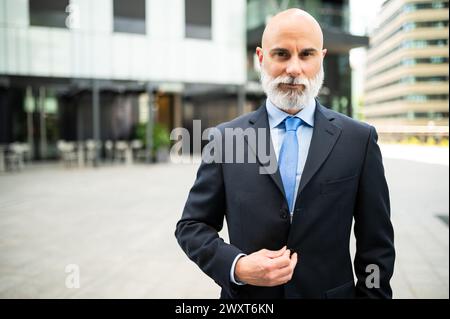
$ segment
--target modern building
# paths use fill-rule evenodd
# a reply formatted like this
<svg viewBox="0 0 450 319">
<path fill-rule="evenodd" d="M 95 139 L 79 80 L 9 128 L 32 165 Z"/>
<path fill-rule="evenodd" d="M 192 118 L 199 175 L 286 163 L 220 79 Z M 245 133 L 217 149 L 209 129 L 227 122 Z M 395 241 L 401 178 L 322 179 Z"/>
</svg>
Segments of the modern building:
<svg viewBox="0 0 450 319">
<path fill-rule="evenodd" d="M 317 19 L 321 26 L 324 34 L 324 46 L 328 51 L 324 61 L 325 78 L 323 87 L 320 93 L 319 100 L 325 105 L 339 112 L 352 116 L 351 82 L 351 69 L 349 63 L 349 52 L 352 48 L 368 46 L 368 38 L 364 36 L 355 36 L 350 33 L 349 8 L 348 0 L 248 0 L 247 15 L 247 54 L 248 80 L 246 88 L 247 100 L 254 107 L 260 104 L 264 97 L 259 81 L 259 67 L 255 53 L 256 47 L 261 45 L 261 37 L 268 19 L 279 11 L 291 8 L 300 8 L 310 13 Z"/>
<path fill-rule="evenodd" d="M 394 134 L 418 135 L 423 137 L 427 135 L 448 136 L 449 108 L 449 2 L 442 0 L 389 0 L 384 2 L 378 17 L 376 27 L 370 36 L 370 46 L 367 57 L 364 106 L 363 111 L 365 120 L 376 126 L 381 133 Z"/>
<path fill-rule="evenodd" d="M 163 124 L 169 131 L 176 126 L 192 130 L 193 119 L 200 119 L 204 129 L 256 108 L 265 98 L 259 82 L 258 67 L 255 57 L 255 48 L 259 45 L 266 20 L 278 12 L 291 7 L 303 8 L 314 15 L 322 25 L 328 53 L 325 62 L 326 79 L 320 98 L 323 103 L 345 114 L 352 115 L 351 96 L 351 72 L 349 64 L 349 49 L 369 44 L 367 38 L 354 36 L 349 33 L 349 14 L 348 1 L 310 0 L 228 0 L 0 0 L 0 149 L 14 142 L 25 142 L 31 147 L 31 159 L 47 159 L 57 157 L 58 140 L 82 142 L 89 140 L 102 142 L 132 140 L 144 129 L 148 135 L 155 123 Z"/>
<path fill-rule="evenodd" d="M 192 127 L 192 119 L 202 119 L 205 128 L 237 115 L 243 108 L 242 88 L 246 83 L 245 0 L 49 0 L 0 0 L 0 145 L 18 141 L 29 143 L 33 159 L 55 158 L 57 141 L 85 141 L 89 139 L 102 142 L 134 139 L 139 125 L 147 125 L 149 133 L 154 122 L 164 124 L 169 131 L 176 126 Z"/>
</svg>

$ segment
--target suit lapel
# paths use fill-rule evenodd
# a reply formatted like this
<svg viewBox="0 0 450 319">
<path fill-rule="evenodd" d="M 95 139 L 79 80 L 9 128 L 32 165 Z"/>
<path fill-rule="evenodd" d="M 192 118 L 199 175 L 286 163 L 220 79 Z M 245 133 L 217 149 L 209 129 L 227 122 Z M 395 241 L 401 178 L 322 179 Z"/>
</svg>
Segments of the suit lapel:
<svg viewBox="0 0 450 319">
<path fill-rule="evenodd" d="M 310 147 L 297 194 L 297 198 L 312 178 L 320 168 L 330 153 L 338 139 L 341 133 L 341 128 L 333 123 L 334 117 L 333 113 L 328 111 L 325 107 L 316 102 L 316 108 L 314 118 L 314 129 Z M 285 198 L 284 188 L 282 182 L 281 176 L 279 172 L 277 160 L 271 138 L 267 112 L 265 104 L 259 108 L 249 120 L 250 126 L 256 130 L 257 142 L 259 138 L 259 129 L 264 129 L 266 146 L 265 150 L 270 149 L 270 159 L 271 163 L 277 163 L 277 168 L 275 172 L 266 175 L 269 175 Z M 255 146 L 248 142 L 246 135 L 245 140 L 255 154 L 260 165 L 263 170 L 267 167 L 269 162 L 260 157 Z"/>
<path fill-rule="evenodd" d="M 333 113 L 328 111 L 327 109 L 316 102 L 316 108 L 314 118 L 314 129 L 309 151 L 305 165 L 297 194 L 297 198 L 311 179 L 320 168 L 330 153 L 341 133 L 341 128 L 332 123 L 334 119 Z"/>
<path fill-rule="evenodd" d="M 250 126 L 255 129 L 257 141 L 257 145 L 259 145 L 259 139 L 264 136 L 265 138 L 265 150 L 263 150 L 264 154 L 266 158 L 262 158 L 257 150 L 254 145 L 250 145 L 253 143 L 248 143 L 247 137 L 245 135 L 245 140 L 255 154 L 259 164 L 261 168 L 274 182 L 285 198 L 284 188 L 282 182 L 281 176 L 279 172 L 276 156 L 271 138 L 267 112 L 265 102 L 255 113 L 249 120 Z M 275 163 L 276 167 L 276 172 L 269 172 L 267 169 L 270 163 Z M 267 154 L 267 150 L 271 150 L 269 154 Z M 268 156 L 270 159 L 266 160 Z"/>
</svg>

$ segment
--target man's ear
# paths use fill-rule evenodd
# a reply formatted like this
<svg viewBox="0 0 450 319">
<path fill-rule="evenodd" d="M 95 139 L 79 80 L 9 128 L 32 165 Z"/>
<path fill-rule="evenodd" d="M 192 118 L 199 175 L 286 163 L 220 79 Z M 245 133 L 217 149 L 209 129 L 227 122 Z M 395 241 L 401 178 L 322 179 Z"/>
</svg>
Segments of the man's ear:
<svg viewBox="0 0 450 319">
<path fill-rule="evenodd" d="M 257 54 L 260 65 L 262 64 L 263 60 L 263 52 L 262 48 L 258 47 L 256 49 L 256 54 Z"/>
<path fill-rule="evenodd" d="M 324 49 L 322 50 L 323 58 L 326 56 L 327 50 L 328 49 Z"/>
</svg>

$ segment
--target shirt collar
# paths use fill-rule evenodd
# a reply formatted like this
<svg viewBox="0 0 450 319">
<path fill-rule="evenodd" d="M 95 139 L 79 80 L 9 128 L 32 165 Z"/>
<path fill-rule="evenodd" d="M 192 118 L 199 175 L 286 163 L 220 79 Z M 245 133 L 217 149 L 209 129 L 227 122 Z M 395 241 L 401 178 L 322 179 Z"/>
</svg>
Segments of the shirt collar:
<svg viewBox="0 0 450 319">
<path fill-rule="evenodd" d="M 291 115 L 283 111 L 276 106 L 267 98 L 266 103 L 266 107 L 268 114 L 268 119 L 270 128 L 276 128 L 279 124 L 283 122 L 286 117 Z M 314 116 L 316 104 L 315 99 L 310 99 L 303 109 L 294 115 L 293 116 L 300 118 L 303 122 L 312 127 L 314 127 Z"/>
</svg>

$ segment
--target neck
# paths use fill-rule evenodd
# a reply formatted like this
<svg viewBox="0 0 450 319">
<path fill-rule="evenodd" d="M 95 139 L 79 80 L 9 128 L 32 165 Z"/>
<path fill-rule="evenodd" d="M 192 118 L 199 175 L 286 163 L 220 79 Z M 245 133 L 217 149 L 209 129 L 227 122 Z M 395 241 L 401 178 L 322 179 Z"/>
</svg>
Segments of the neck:
<svg viewBox="0 0 450 319">
<path fill-rule="evenodd" d="M 276 106 L 278 109 L 284 112 L 289 114 L 290 115 L 294 115 L 303 110 L 303 106 L 302 108 L 284 109 L 280 108 L 281 107 Z"/>
<path fill-rule="evenodd" d="M 294 115 L 298 113 L 301 109 L 297 110 L 281 110 L 291 115 Z"/>
</svg>

